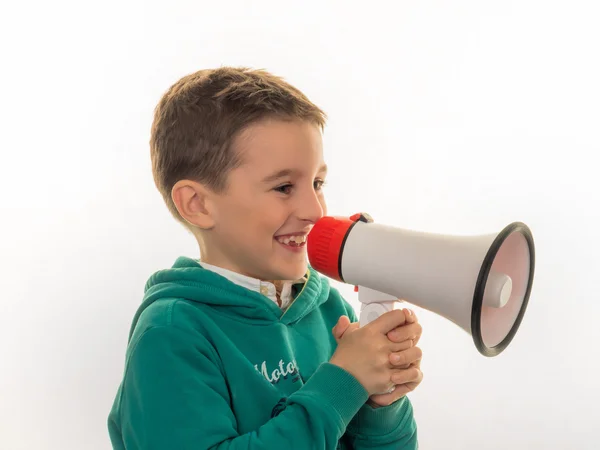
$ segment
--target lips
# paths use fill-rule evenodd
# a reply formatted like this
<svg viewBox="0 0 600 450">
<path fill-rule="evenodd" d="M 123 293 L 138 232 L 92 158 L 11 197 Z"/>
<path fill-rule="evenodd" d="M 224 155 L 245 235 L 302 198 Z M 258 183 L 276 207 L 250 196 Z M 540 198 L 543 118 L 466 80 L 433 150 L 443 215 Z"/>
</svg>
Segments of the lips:
<svg viewBox="0 0 600 450">
<path fill-rule="evenodd" d="M 290 234 L 288 235 L 276 236 L 275 239 L 282 244 L 297 247 L 305 246 L 306 242 L 307 234 Z"/>
</svg>

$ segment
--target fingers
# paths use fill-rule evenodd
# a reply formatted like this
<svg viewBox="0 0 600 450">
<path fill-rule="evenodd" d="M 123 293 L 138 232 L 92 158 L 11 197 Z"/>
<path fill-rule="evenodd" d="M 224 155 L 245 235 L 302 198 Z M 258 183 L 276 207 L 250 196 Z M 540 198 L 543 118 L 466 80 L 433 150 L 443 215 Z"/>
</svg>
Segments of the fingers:
<svg viewBox="0 0 600 450">
<path fill-rule="evenodd" d="M 418 347 L 411 347 L 404 350 L 396 352 L 390 354 L 389 358 L 392 365 L 397 367 L 400 366 L 407 366 L 412 364 L 422 359 L 422 350 Z"/>
<path fill-rule="evenodd" d="M 351 324 L 350 319 L 346 316 L 345 315 L 340 317 L 337 324 L 333 327 L 332 332 L 333 336 L 335 337 L 336 341 L 339 341 L 343 335 L 350 325 Z"/>
<path fill-rule="evenodd" d="M 405 314 L 407 324 L 408 323 L 413 323 L 417 321 L 417 320 L 416 316 L 412 310 L 405 308 L 403 310 Z"/>
<path fill-rule="evenodd" d="M 410 348 L 414 346 L 414 341 L 411 339 L 407 339 L 398 343 L 392 343 L 389 347 L 392 353 L 390 354 L 393 354 L 397 352 L 401 352 Z"/>
<path fill-rule="evenodd" d="M 402 342 L 408 339 L 412 339 L 416 345 L 422 333 L 422 328 L 421 323 L 415 322 L 413 323 L 409 323 L 403 326 L 397 327 L 391 331 L 387 334 L 388 338 L 393 342 L 398 343 Z"/>
<path fill-rule="evenodd" d="M 388 333 L 392 330 L 406 323 L 406 315 L 402 309 L 395 310 L 389 311 L 383 314 L 373 321 L 369 323 L 366 327 L 371 327 L 384 334 Z"/>
<path fill-rule="evenodd" d="M 390 393 L 381 394 L 370 396 L 369 403 L 376 406 L 387 406 L 397 401 L 413 390 L 420 384 L 423 379 L 423 374 L 420 369 L 412 367 L 408 369 L 396 372 L 393 376 L 392 380 L 395 384 L 394 390 Z"/>
<path fill-rule="evenodd" d="M 337 323 L 336 324 L 333 329 L 334 335 L 338 336 L 336 337 L 341 337 L 341 336 L 346 329 L 350 324 L 350 319 L 346 316 L 344 315 L 339 318 Z"/>
<path fill-rule="evenodd" d="M 393 397 L 392 402 L 397 400 L 401 398 L 410 392 L 414 391 L 421 381 L 411 382 L 399 385 L 397 385 L 393 393 Z M 422 381 L 422 375 L 421 378 Z"/>
<path fill-rule="evenodd" d="M 423 378 L 423 374 L 419 367 L 412 366 L 406 369 L 397 370 L 392 374 L 391 378 L 392 382 L 398 385 L 402 385 L 410 383 L 420 383 Z"/>
<path fill-rule="evenodd" d="M 352 323 L 347 316 L 341 316 L 337 324 L 332 328 L 332 333 L 338 344 L 345 334 L 351 331 L 356 330 L 360 327 L 360 324 L 357 322 Z"/>
</svg>

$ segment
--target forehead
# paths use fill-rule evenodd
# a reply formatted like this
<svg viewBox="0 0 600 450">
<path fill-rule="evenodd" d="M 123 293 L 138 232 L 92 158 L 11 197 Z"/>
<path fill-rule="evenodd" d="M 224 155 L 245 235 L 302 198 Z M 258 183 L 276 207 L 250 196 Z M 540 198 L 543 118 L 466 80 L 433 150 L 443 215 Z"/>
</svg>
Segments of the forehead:
<svg viewBox="0 0 600 450">
<path fill-rule="evenodd" d="M 246 129 L 235 139 L 233 144 L 235 149 L 240 155 L 244 165 L 263 172 L 278 169 L 295 168 L 302 167 L 309 169 L 313 166 L 321 166 L 323 162 L 322 139 L 318 126 L 306 121 L 288 121 L 273 119 L 268 119 L 251 125 Z"/>
</svg>

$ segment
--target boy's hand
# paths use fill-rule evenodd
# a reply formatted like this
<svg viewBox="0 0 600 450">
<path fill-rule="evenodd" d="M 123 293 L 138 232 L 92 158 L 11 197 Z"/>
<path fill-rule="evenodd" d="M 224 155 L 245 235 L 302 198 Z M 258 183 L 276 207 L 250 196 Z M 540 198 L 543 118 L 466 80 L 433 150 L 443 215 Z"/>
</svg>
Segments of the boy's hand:
<svg viewBox="0 0 600 450">
<path fill-rule="evenodd" d="M 332 328 L 332 333 L 338 343 L 339 341 L 347 330 L 354 330 L 360 327 L 358 322 L 352 323 L 348 317 L 344 315 L 340 317 L 337 324 Z"/>
<path fill-rule="evenodd" d="M 402 370 L 393 379 L 396 384 L 394 391 L 386 394 L 377 394 L 370 396 L 368 403 L 374 408 L 390 405 L 412 391 L 421 383 L 423 376 L 420 366 L 422 355 L 422 351 L 417 345 L 421 336 L 422 328 L 413 312 L 409 310 L 404 310 L 406 317 L 406 324 L 396 328 L 388 333 L 388 338 L 392 341 L 404 344 L 405 350 L 390 354 L 390 364 Z"/>
<path fill-rule="evenodd" d="M 419 333 L 419 324 L 412 323 L 403 328 L 407 321 L 407 314 L 401 310 L 393 310 L 382 315 L 375 320 L 363 327 L 359 327 L 359 323 L 351 324 L 347 317 L 342 316 L 332 331 L 338 343 L 336 350 L 331 358 L 330 363 L 337 365 L 350 373 L 363 385 L 370 395 L 387 391 L 396 384 L 405 383 L 406 373 L 419 370 L 412 368 L 404 369 L 398 368 L 390 363 L 391 353 L 398 353 L 402 356 L 404 351 L 409 350 L 407 340 L 412 337 L 416 338 Z M 400 367 L 409 362 L 401 362 Z M 393 339 L 388 337 L 389 332 Z M 393 329 L 395 333 L 390 333 Z"/>
<path fill-rule="evenodd" d="M 421 336 L 422 328 L 413 312 L 404 308 L 405 319 L 403 323 L 387 333 L 388 340 L 400 344 L 395 351 L 389 354 L 389 365 L 398 369 L 394 382 L 396 386 L 393 392 L 386 394 L 374 394 L 370 396 L 368 403 L 375 408 L 392 404 L 417 387 L 422 380 L 423 375 L 420 369 L 420 363 L 422 355 L 421 349 L 417 345 Z M 347 331 L 351 332 L 359 328 L 359 323 L 351 323 L 347 316 L 342 316 L 332 331 L 338 344 Z"/>
</svg>

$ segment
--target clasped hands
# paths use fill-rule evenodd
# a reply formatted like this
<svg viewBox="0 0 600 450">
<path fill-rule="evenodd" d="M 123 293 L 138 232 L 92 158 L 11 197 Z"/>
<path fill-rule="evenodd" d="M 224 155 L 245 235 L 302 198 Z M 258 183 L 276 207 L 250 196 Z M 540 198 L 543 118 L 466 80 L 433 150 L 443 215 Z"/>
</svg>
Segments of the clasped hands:
<svg viewBox="0 0 600 450">
<path fill-rule="evenodd" d="M 348 317 L 342 316 L 332 331 L 338 346 L 330 361 L 345 369 L 357 378 L 369 393 L 368 404 L 375 408 L 390 405 L 412 391 L 421 383 L 423 376 L 420 366 L 422 355 L 422 351 L 417 345 L 421 336 L 422 328 L 413 312 L 408 309 L 398 309 L 387 312 L 363 327 L 356 323 L 351 323 Z"/>
</svg>

